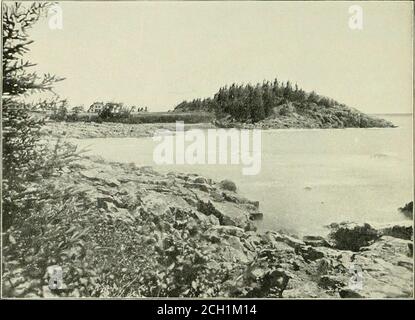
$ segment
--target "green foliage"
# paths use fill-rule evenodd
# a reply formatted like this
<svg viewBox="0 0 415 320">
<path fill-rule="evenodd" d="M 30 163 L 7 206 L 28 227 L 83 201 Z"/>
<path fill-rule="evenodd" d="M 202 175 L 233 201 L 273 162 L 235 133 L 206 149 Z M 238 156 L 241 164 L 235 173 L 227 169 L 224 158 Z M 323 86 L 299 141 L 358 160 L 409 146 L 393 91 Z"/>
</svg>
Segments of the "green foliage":
<svg viewBox="0 0 415 320">
<path fill-rule="evenodd" d="M 45 2 L 35 2 L 28 6 L 22 4 L 22 2 L 8 3 L 10 4 L 3 3 L 2 25 L 3 35 L 3 57 L 2 61 L 3 69 L 3 95 L 14 96 L 28 93 L 39 90 L 51 90 L 54 83 L 64 79 L 48 74 L 41 76 L 33 72 L 28 72 L 27 69 L 36 65 L 23 59 L 23 55 L 29 51 L 29 46 L 33 41 L 29 39 L 28 31 L 42 16 L 49 4 Z"/>
<path fill-rule="evenodd" d="M 84 207 L 80 211 L 83 201 L 82 194 L 77 194 L 73 183 L 65 186 L 60 179 L 49 179 L 44 182 L 42 190 L 35 184 L 27 184 L 31 186 L 20 200 L 20 207 L 25 215 L 19 215 L 3 240 L 4 267 L 3 282 L 3 295 L 15 297 L 31 295 L 42 296 L 44 287 L 48 287 L 48 280 L 45 274 L 47 267 L 53 265 L 58 265 L 62 267 L 65 275 L 64 281 L 67 288 L 62 294 L 70 294 L 71 296 L 92 295 L 97 275 L 95 266 L 89 265 L 95 249 L 92 242 L 88 241 L 88 234 L 90 223 L 94 223 L 98 217 Z"/>
<path fill-rule="evenodd" d="M 42 296 L 47 283 L 44 273 L 47 267 L 53 265 L 62 266 L 64 273 L 64 282 L 68 289 L 54 294 L 58 296 L 143 297 L 202 297 L 235 296 L 244 295 L 236 289 L 240 284 L 240 278 L 246 267 L 241 263 L 228 261 L 222 251 L 228 249 L 209 236 L 211 225 L 200 220 L 194 212 L 172 208 L 161 215 L 157 215 L 138 206 L 130 206 L 129 210 L 134 213 L 134 219 L 112 216 L 107 210 L 99 208 L 82 185 L 78 187 L 75 182 L 78 178 L 75 167 L 67 166 L 70 171 L 59 176 L 47 180 L 42 191 L 27 197 L 24 201 L 29 213 L 26 217 L 19 222 L 19 228 L 11 227 L 4 240 L 5 272 L 3 276 L 5 296 Z"/>
<path fill-rule="evenodd" d="M 66 100 L 62 100 L 57 104 L 53 106 L 53 113 L 51 117 L 53 120 L 53 118 L 62 120 L 66 120 L 68 116 L 69 112 L 68 111 L 67 101 Z"/>
<path fill-rule="evenodd" d="M 223 284 L 241 264 L 225 262 L 219 246 L 214 246 L 205 235 L 209 226 L 199 221 L 192 213 L 173 210 L 158 217 L 132 204 L 127 210 L 136 211 L 134 221 L 113 216 L 109 210 L 97 206 L 96 198 L 89 196 L 83 185 L 79 185 L 79 168 L 73 163 L 78 157 L 73 146 L 58 142 L 54 145 L 40 140 L 39 130 L 44 121 L 35 117 L 31 105 L 22 102 L 20 96 L 38 90 L 50 90 L 55 78 L 50 76 L 39 78 L 35 73 L 27 73 L 25 69 L 33 64 L 27 63 L 13 65 L 13 61 L 28 49 L 30 42 L 25 30 L 37 21 L 46 6 L 35 3 L 25 7 L 15 4 L 5 5 L 3 12 L 3 28 L 6 38 L 3 43 L 4 58 L 3 111 L 4 146 L 3 153 L 3 214 L 5 218 L 3 226 L 3 295 L 13 297 L 45 296 L 51 294 L 66 296 L 205 296 L 227 295 Z M 63 268 L 65 289 L 57 293 L 50 292 L 48 285 L 47 268 L 56 264 Z M 68 116 L 66 101 L 36 105 L 43 110 L 51 110 L 56 118 L 67 120 Z M 102 120 L 119 120 L 130 116 L 109 108 L 97 117 Z M 19 36 L 14 41 L 23 41 L 15 47 L 15 42 L 7 39 L 15 37 L 16 32 Z"/>
<path fill-rule="evenodd" d="M 173 209 L 160 216 L 141 210 L 134 224 L 121 221 L 117 221 L 113 223 L 103 222 L 97 225 L 94 234 L 100 244 L 99 248 L 107 248 L 106 254 L 97 256 L 98 263 L 103 265 L 103 275 L 100 280 L 101 289 L 102 293 L 111 296 L 137 296 L 158 297 L 181 296 L 187 297 L 208 296 L 214 296 L 219 295 L 223 280 L 229 276 L 229 269 L 221 267 L 222 258 L 214 252 L 219 250 L 207 240 L 204 235 L 207 231 L 209 226 L 201 222 L 190 212 Z M 113 250 L 117 247 L 117 243 L 119 250 Z"/>
<path fill-rule="evenodd" d="M 190 102 L 184 101 L 175 107 L 175 111 L 202 111 L 213 112 L 217 115 L 231 115 L 235 120 L 245 122 L 257 122 L 266 118 L 272 114 L 274 107 L 290 102 L 307 103 L 317 103 L 322 106 L 329 108 L 338 105 L 339 103 L 331 99 L 317 95 L 314 91 L 308 94 L 303 90 L 299 88 L 297 84 L 293 87 L 291 82 L 280 83 L 276 78 L 273 83 L 266 81 L 253 87 L 251 84 L 243 85 L 239 85 L 233 84 L 229 87 L 223 87 L 214 95 L 213 99 L 209 98 L 205 99 L 196 99 Z"/>
<path fill-rule="evenodd" d="M 399 211 L 405 215 L 407 217 L 411 219 L 413 219 L 413 201 L 406 203 L 404 206 L 399 208 Z"/>
<path fill-rule="evenodd" d="M 105 104 L 105 105 L 102 110 L 98 113 L 98 117 L 102 120 L 111 120 L 115 118 L 115 115 L 113 105 L 109 104 Z"/>
<path fill-rule="evenodd" d="M 98 122 L 96 123 L 109 122 L 131 124 L 158 123 L 174 123 L 177 121 L 182 121 L 188 124 L 197 123 L 209 123 L 215 118 L 211 113 L 203 112 L 188 112 L 184 113 L 174 112 L 160 112 L 138 113 L 133 113 L 123 112 L 115 114 L 111 112 L 106 111 L 102 118 L 99 114 L 96 114 L 77 112 L 72 111 L 67 113 L 64 117 L 59 117 L 55 114 L 52 114 L 50 118 L 55 121 L 78 122 Z"/>
<path fill-rule="evenodd" d="M 43 120 L 34 117 L 28 105 L 23 102 L 20 97 L 35 91 L 42 91 L 51 90 L 51 84 L 62 79 L 49 75 L 39 76 L 35 73 L 26 71 L 35 64 L 23 59 L 23 54 L 29 51 L 29 46 L 32 42 L 29 38 L 27 32 L 38 20 L 48 5 L 44 3 L 34 3 L 27 6 L 17 3 L 3 4 L 2 26 L 3 30 L 3 91 L 2 100 L 3 108 L 2 112 L 3 118 L 3 202 L 3 227 L 7 229 L 12 223 L 13 215 L 21 213 L 16 204 L 16 199 L 25 188 L 25 183 L 36 178 L 36 174 L 45 163 L 46 146 L 40 143 L 40 128 L 43 124 Z"/>
<path fill-rule="evenodd" d="M 66 225 L 57 223 L 56 217 L 63 213 L 69 213 L 68 194 L 59 187 L 51 187 L 48 179 L 61 174 L 77 155 L 73 146 L 58 141 L 54 144 L 41 141 L 40 129 L 44 122 L 34 111 L 41 109 L 54 110 L 56 106 L 56 101 L 49 102 L 45 101 L 36 105 L 25 103 L 23 98 L 36 91 L 50 91 L 54 83 L 63 79 L 48 74 L 41 76 L 27 70 L 35 64 L 23 60 L 23 54 L 29 51 L 29 46 L 32 42 L 28 35 L 28 31 L 41 17 L 48 4 L 35 2 L 29 5 L 16 2 L 3 4 L 2 26 L 3 30 L 3 93 L 2 97 L 3 141 L 2 224 L 4 269 L 3 267 L 4 294 L 10 294 L 9 289 L 16 295 L 41 285 L 41 280 L 49 259 L 55 258 L 53 242 L 48 243 L 48 238 L 66 236 L 61 231 L 69 225 L 77 224 L 74 216 L 67 216 Z M 62 115 L 66 114 L 66 103 L 62 101 L 61 108 L 55 111 Z M 72 267 L 77 268 L 75 262 Z"/>
<path fill-rule="evenodd" d="M 336 248 L 343 250 L 359 251 L 361 247 L 368 246 L 373 241 L 379 238 L 381 236 L 376 229 L 372 228 L 369 224 L 365 223 L 364 225 L 360 226 L 355 226 L 352 228 L 342 226 L 342 225 L 335 227 L 333 231 L 328 235 L 334 242 Z"/>
</svg>

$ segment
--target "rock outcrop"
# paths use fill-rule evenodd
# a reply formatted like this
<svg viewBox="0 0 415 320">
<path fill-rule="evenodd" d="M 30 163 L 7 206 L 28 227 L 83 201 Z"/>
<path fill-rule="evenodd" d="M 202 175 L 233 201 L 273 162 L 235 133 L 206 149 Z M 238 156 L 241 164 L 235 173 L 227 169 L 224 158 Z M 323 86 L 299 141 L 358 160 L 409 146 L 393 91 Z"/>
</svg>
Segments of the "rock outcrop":
<svg viewBox="0 0 415 320">
<path fill-rule="evenodd" d="M 180 291 L 169 291 L 169 295 L 212 297 L 334 298 L 410 298 L 413 294 L 413 267 L 412 226 L 409 222 L 385 225 L 343 223 L 330 225 L 331 232 L 328 238 L 317 236 L 298 237 L 278 231 L 257 231 L 253 220 L 260 218 L 259 203 L 242 197 L 236 193 L 232 182 L 219 183 L 198 175 L 176 173 L 162 174 L 150 168 L 118 163 L 109 163 L 91 157 L 82 159 L 72 164 L 71 171 L 54 178 L 63 189 L 71 188 L 73 193 L 82 195 L 83 207 L 99 211 L 94 216 L 97 233 L 103 228 L 110 228 L 105 237 L 127 239 L 118 248 L 110 239 L 107 244 L 110 253 L 102 253 L 100 257 L 118 266 L 118 262 L 113 257 L 117 251 L 132 265 L 131 276 L 136 278 L 137 266 L 146 265 L 153 274 L 165 274 L 167 269 L 180 275 L 184 272 L 173 268 L 184 261 L 175 258 L 179 249 L 197 248 L 190 253 L 196 255 L 190 266 L 198 262 L 199 278 L 187 282 L 186 278 L 180 280 L 184 287 L 179 287 Z M 40 270 L 28 281 L 24 265 L 8 264 L 7 258 L 4 267 L 4 295 L 16 297 L 53 297 L 57 295 L 49 290 Z M 115 281 L 111 270 L 101 271 L 106 280 L 99 280 L 114 292 L 110 296 L 137 296 L 137 292 L 149 289 L 138 287 L 140 283 L 121 282 L 116 286 L 110 283 Z M 215 287 L 197 284 L 216 276 Z M 75 289 L 59 295 L 70 296 L 86 295 Z M 4 249 L 7 254 L 16 243 L 10 240 Z M 149 252 L 134 252 L 137 245 L 143 245 Z M 155 295 L 168 287 L 159 283 Z M 120 272 L 126 273 L 128 269 L 120 265 Z M 4 237 L 12 239 L 17 236 L 10 233 Z M 169 238 L 181 243 L 179 248 Z M 91 228 L 85 220 L 86 231 Z M 132 238 L 124 237 L 126 231 Z M 91 232 L 90 236 L 93 240 L 96 236 Z M 152 255 L 158 255 L 156 261 Z"/>
</svg>

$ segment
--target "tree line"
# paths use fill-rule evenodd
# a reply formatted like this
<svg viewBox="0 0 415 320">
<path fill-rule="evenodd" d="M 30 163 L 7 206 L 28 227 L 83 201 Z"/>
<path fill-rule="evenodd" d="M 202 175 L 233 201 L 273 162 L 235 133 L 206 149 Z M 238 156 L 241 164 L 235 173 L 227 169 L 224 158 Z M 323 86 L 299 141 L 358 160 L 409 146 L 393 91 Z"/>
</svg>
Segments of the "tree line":
<svg viewBox="0 0 415 320">
<path fill-rule="evenodd" d="M 195 99 L 191 101 L 183 101 L 175 107 L 175 111 L 206 111 L 213 112 L 218 115 L 228 114 L 238 121 L 251 122 L 256 122 L 264 119 L 270 116 L 273 112 L 274 108 L 289 102 L 296 102 L 304 104 L 309 104 L 314 103 L 329 108 L 341 104 L 334 100 L 320 95 L 313 91 L 309 93 L 300 88 L 297 84 L 293 85 L 290 81 L 284 82 L 280 82 L 277 78 L 272 82 L 268 81 L 264 81 L 255 85 L 248 84 L 242 85 L 233 84 L 229 86 L 221 87 L 217 93 L 212 98 L 200 99 Z"/>
</svg>

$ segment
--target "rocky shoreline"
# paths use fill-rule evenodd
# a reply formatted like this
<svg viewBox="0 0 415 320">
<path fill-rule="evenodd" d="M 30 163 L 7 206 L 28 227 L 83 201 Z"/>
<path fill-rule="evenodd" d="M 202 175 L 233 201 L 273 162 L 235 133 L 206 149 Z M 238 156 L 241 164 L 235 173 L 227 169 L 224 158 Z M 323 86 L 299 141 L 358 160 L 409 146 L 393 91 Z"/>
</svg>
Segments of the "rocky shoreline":
<svg viewBox="0 0 415 320">
<path fill-rule="evenodd" d="M 236 185 L 230 181 L 215 182 L 208 178 L 192 174 L 175 173 L 161 174 L 149 167 L 137 167 L 132 164 L 109 163 L 94 157 L 83 157 L 74 163 L 58 177 L 54 178 L 61 189 L 74 188 L 82 196 L 83 206 L 88 212 L 95 210 L 99 221 L 85 221 L 85 228 L 94 230 L 86 242 L 104 243 L 115 250 L 131 247 L 133 251 L 144 240 L 148 254 L 140 258 L 132 253 L 123 256 L 132 267 L 124 267 L 121 272 L 135 274 L 146 265 L 158 272 L 165 272 L 160 263 L 173 273 L 184 258 L 170 257 L 171 247 L 180 240 L 185 248 L 197 248 L 183 256 L 204 254 L 191 262 L 192 269 L 187 278 L 175 279 L 173 284 L 183 281 L 183 285 L 179 291 L 152 291 L 144 295 L 133 285 L 126 291 L 114 291 L 114 278 L 101 274 L 105 281 L 98 277 L 100 297 L 105 292 L 110 296 L 172 296 L 231 297 L 306 298 L 409 298 L 413 296 L 413 234 L 412 221 L 384 226 L 358 225 L 350 223 L 329 225 L 331 232 L 328 238 L 309 236 L 301 238 L 279 231 L 256 231 L 255 220 L 262 218 L 258 202 L 249 200 L 238 195 Z M 92 293 L 80 292 L 78 280 L 73 280 L 77 289 L 58 295 L 50 291 L 46 285 L 37 278 L 38 286 L 28 286 L 16 280 L 15 266 L 5 264 L 4 278 L 8 295 L 24 297 L 88 296 Z M 362 288 L 358 290 L 349 287 L 353 268 L 361 268 Z M 124 236 L 126 227 L 139 244 L 129 243 L 134 240 L 124 240 L 120 244 L 111 238 Z M 102 240 L 98 238 L 101 229 L 93 229 L 100 225 L 102 229 L 114 224 L 118 226 Z M 106 265 L 113 257 L 94 251 L 99 257 L 100 264 Z M 158 258 L 157 265 L 152 263 L 152 249 Z M 127 280 L 120 280 L 116 287 L 125 286 Z M 171 244 L 168 239 L 174 236 L 178 238 Z M 210 284 L 205 283 L 209 277 L 215 277 Z M 163 250 L 156 250 L 159 243 Z M 64 268 L 71 268 L 62 262 Z M 20 274 L 20 279 L 27 277 Z"/>
<path fill-rule="evenodd" d="M 63 122 L 48 121 L 41 131 L 44 136 L 55 138 L 72 138 L 77 139 L 100 138 L 119 138 L 130 137 L 137 138 L 154 136 L 157 130 L 169 130 L 174 132 L 176 128 L 176 123 L 153 123 L 133 124 L 110 122 Z M 339 121 L 325 121 L 318 117 L 314 118 L 307 117 L 303 115 L 294 113 L 289 115 L 266 119 L 255 123 L 245 123 L 239 122 L 226 118 L 207 123 L 185 124 L 184 130 L 197 129 L 232 128 L 241 129 L 260 129 L 264 130 L 271 129 L 342 129 L 350 127 L 359 127 L 358 125 L 350 126 L 346 126 Z M 396 127 L 388 121 L 381 119 L 374 119 L 367 117 L 365 127 L 391 128 Z"/>
<path fill-rule="evenodd" d="M 97 123 L 95 122 L 60 122 L 48 121 L 41 131 L 43 135 L 49 138 L 72 138 L 77 139 L 100 138 L 117 138 L 132 137 L 136 138 L 143 137 L 153 137 L 157 130 L 169 130 L 174 132 L 176 128 L 176 123 L 154 123 L 134 124 L 130 124 L 110 122 Z M 197 129 L 203 129 L 216 128 L 212 123 L 199 123 L 197 124 L 185 124 L 184 130 Z"/>
<path fill-rule="evenodd" d="M 245 123 L 236 121 L 228 117 L 215 121 L 216 127 L 246 129 L 288 129 L 292 128 L 299 129 L 333 129 L 356 128 L 395 128 L 396 126 L 389 121 L 382 119 L 369 116 L 361 113 L 357 113 L 357 119 L 348 122 L 337 114 L 318 114 L 303 114 L 292 111 L 288 114 L 273 116 L 254 123 Z M 351 117 L 351 113 L 347 113 L 347 117 Z"/>
</svg>

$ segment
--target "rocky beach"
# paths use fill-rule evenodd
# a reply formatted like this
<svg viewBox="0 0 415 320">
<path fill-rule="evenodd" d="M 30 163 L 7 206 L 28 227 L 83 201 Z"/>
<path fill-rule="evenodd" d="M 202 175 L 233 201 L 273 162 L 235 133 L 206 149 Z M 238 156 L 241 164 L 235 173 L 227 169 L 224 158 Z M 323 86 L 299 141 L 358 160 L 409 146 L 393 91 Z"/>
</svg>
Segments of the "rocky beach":
<svg viewBox="0 0 415 320">
<path fill-rule="evenodd" d="M 63 195 L 66 189 L 77 195 L 78 215 L 70 218 L 81 223 L 82 246 L 71 246 L 68 240 L 64 240 L 51 256 L 42 258 L 44 272 L 50 265 L 58 264 L 64 268 L 68 289 L 64 292 L 52 292 L 45 282 L 43 273 L 30 273 L 30 266 L 42 252 L 30 252 L 16 261 L 12 258 L 6 260 L 6 272 L 4 276 L 4 290 L 9 296 L 28 297 L 87 296 L 131 296 L 135 297 L 152 295 L 165 296 L 297 298 L 410 298 L 413 294 L 413 233 L 412 222 L 382 225 L 344 223 L 329 225 L 329 237 L 311 236 L 299 237 L 279 231 L 257 230 L 255 221 L 262 218 L 258 203 L 238 195 L 237 186 L 229 180 L 217 181 L 197 175 L 175 173 L 161 174 L 149 167 L 137 167 L 132 164 L 109 163 L 95 157 L 81 157 L 44 184 L 58 186 Z M 99 264 L 98 271 L 92 275 L 80 270 L 74 273 L 72 260 L 81 259 L 90 266 Z M 18 244 L 15 239 L 22 236 L 11 229 L 4 247 L 5 254 L 12 253 Z M 167 279 L 143 289 L 143 282 L 150 281 L 147 269 Z M 358 290 L 349 285 L 355 267 L 360 269 L 362 287 Z M 144 257 L 139 250 L 144 250 L 148 253 Z M 122 290 L 132 280 L 133 284 Z M 177 272 L 181 273 L 180 281 Z"/>
<path fill-rule="evenodd" d="M 105 138 L 114 137 L 118 138 L 131 137 L 139 138 L 140 137 L 152 137 L 159 130 L 165 130 L 176 131 L 176 123 L 154 123 L 130 124 L 111 122 L 98 123 L 96 122 L 62 122 L 48 121 L 41 131 L 43 136 L 50 138 L 72 138 L 76 139 L 99 138 Z M 205 123 L 189 124 L 185 123 L 184 130 L 197 129 L 203 129 L 216 128 L 212 123 Z"/>
<path fill-rule="evenodd" d="M 343 3 L 322 9 L 322 4 L 280 4 L 276 2 L 183 3 L 103 2 L 7 2 L 2 5 L 3 64 L 2 85 L 2 163 L 1 236 L 2 268 L 1 299 L 118 299 L 167 298 L 254 299 L 249 302 L 205 305 L 209 315 L 256 315 L 256 299 L 413 299 L 413 136 L 412 79 L 407 71 L 412 68 L 411 7 L 401 2 L 398 8 L 365 5 L 365 15 L 375 28 L 363 27 L 363 8 L 352 4 L 347 12 Z M 163 302 L 162 314 L 173 315 L 169 305 L 182 304 L 175 301 Z M 185 308 L 174 316 L 190 316 L 190 309 Z M 390 38 L 395 45 L 383 49 Z M 142 317 L 145 308 L 138 307 Z"/>
</svg>

